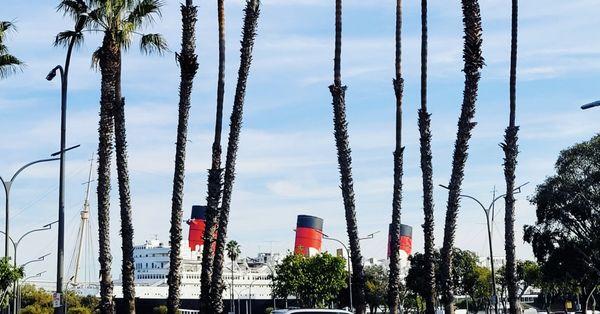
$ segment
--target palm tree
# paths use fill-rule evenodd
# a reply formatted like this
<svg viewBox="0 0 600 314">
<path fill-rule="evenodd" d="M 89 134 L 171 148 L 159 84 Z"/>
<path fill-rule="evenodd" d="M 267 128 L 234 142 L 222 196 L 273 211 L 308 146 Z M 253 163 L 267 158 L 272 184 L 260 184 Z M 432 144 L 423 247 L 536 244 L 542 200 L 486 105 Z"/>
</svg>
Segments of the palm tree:
<svg viewBox="0 0 600 314">
<path fill-rule="evenodd" d="M 0 21 L 0 80 L 5 78 L 19 70 L 23 66 L 23 62 L 16 57 L 10 54 L 7 47 L 4 43 L 5 38 L 7 33 L 16 29 L 12 22 L 4 21 Z"/>
<path fill-rule="evenodd" d="M 388 290 L 387 293 L 388 305 L 392 314 L 398 314 L 400 310 L 400 290 L 401 286 L 400 273 L 400 254 L 398 245 L 400 236 L 401 214 L 402 188 L 403 162 L 402 132 L 402 111 L 403 79 L 401 73 L 401 41 L 402 11 L 401 0 L 396 0 L 396 24 L 395 47 L 395 77 L 393 83 L 396 99 L 396 139 L 394 155 L 394 181 L 392 211 L 392 218 L 390 240 L 390 260 Z"/>
<path fill-rule="evenodd" d="M 443 246 L 441 252 L 441 268 L 440 273 L 441 279 L 442 299 L 446 314 L 454 314 L 451 273 L 452 265 L 452 250 L 453 250 L 461 187 L 464 176 L 464 170 L 468 154 L 468 142 L 471 137 L 471 133 L 476 123 L 472 121 L 474 117 L 480 71 L 484 64 L 481 47 L 482 43 L 482 32 L 480 10 L 478 0 L 462 0 L 462 5 L 464 29 L 464 47 L 463 51 L 465 82 L 461 112 L 458 122 L 457 138 L 455 143 L 451 176 L 448 187 L 449 191 L 445 223 Z"/>
<path fill-rule="evenodd" d="M 234 266 L 235 262 L 241 253 L 240 246 L 235 240 L 232 240 L 227 243 L 226 247 L 227 255 L 231 262 L 231 301 L 232 299 L 231 306 L 232 312 L 234 312 L 234 301 L 233 303 L 234 297 Z"/>
<path fill-rule="evenodd" d="M 202 260 L 201 285 L 201 311 L 207 311 L 210 307 L 210 300 L 211 280 L 214 257 L 213 245 L 218 226 L 219 210 L 218 206 L 221 197 L 222 179 L 221 157 L 222 153 L 221 141 L 225 78 L 225 21 L 224 0 L 217 0 L 219 38 L 219 60 L 217 90 L 217 106 L 215 122 L 214 140 L 212 147 L 212 159 L 211 168 L 209 171 L 208 184 L 207 210 L 205 223 L 204 242 Z"/>
<path fill-rule="evenodd" d="M 114 109 L 116 159 L 117 167 L 120 205 L 121 227 L 120 233 L 122 238 L 122 283 L 124 300 L 123 305 L 127 313 L 135 313 L 135 287 L 134 276 L 135 264 L 133 256 L 133 242 L 134 230 L 132 222 L 131 199 L 130 194 L 128 164 L 127 159 L 127 149 L 125 119 L 125 113 L 124 111 L 125 101 L 123 97 L 121 102 L 116 105 Z"/>
<path fill-rule="evenodd" d="M 334 69 L 334 82 L 329 87 L 333 99 L 334 123 L 334 132 L 337 150 L 338 161 L 341 177 L 341 187 L 345 212 L 346 222 L 349 239 L 353 274 L 352 275 L 354 284 L 353 299 L 357 314 L 364 314 L 366 310 L 365 285 L 364 269 L 363 264 L 359 241 L 355 205 L 355 199 L 352 174 L 351 171 L 351 152 L 349 144 L 345 106 L 345 92 L 347 87 L 342 85 L 341 80 L 341 52 L 342 18 L 342 0 L 336 0 L 335 17 L 335 46 Z"/>
<path fill-rule="evenodd" d="M 219 313 L 223 312 L 222 292 L 224 288 L 222 277 L 225 247 L 233 187 L 235 176 L 235 169 L 240 133 L 242 125 L 243 111 L 246 87 L 252 59 L 252 52 L 256 35 L 258 20 L 260 13 L 260 0 L 247 0 L 244 12 L 244 17 L 241 46 L 240 51 L 240 65 L 238 71 L 238 75 L 233 107 L 230 119 L 230 126 L 225 166 L 223 193 L 220 212 L 218 222 L 217 239 L 211 279 L 210 298 L 210 313 Z"/>
<path fill-rule="evenodd" d="M 426 314 L 435 314 L 435 275 L 434 271 L 435 267 L 434 260 L 434 214 L 433 191 L 433 173 L 431 143 L 431 116 L 428 112 L 427 105 L 427 43 L 428 36 L 427 29 L 427 0 L 421 0 L 421 24 L 422 29 L 421 40 L 421 107 L 418 112 L 418 122 L 420 137 L 420 151 L 423 191 L 423 200 L 424 222 L 423 226 L 424 234 L 424 253 L 425 271 L 426 275 L 425 282 L 427 286 L 425 298 L 426 308 Z"/>
<path fill-rule="evenodd" d="M 168 280 L 169 291 L 167 301 L 168 314 L 178 314 L 181 277 L 180 270 L 181 260 L 180 253 L 182 237 L 181 223 L 183 215 L 182 209 L 186 150 L 189 112 L 191 105 L 191 96 L 193 85 L 193 81 L 199 66 L 197 61 L 195 37 L 195 27 L 197 20 L 197 7 L 193 5 L 193 0 L 186 0 L 186 5 L 181 5 L 182 23 L 182 40 L 181 53 L 176 55 L 180 68 L 179 105 L 177 134 L 172 201 L 170 236 L 170 258 Z"/>
<path fill-rule="evenodd" d="M 94 63 L 100 68 L 101 76 L 101 89 L 98 158 L 98 182 L 97 186 L 98 200 L 98 213 L 100 280 L 101 299 L 99 305 L 101 313 L 114 313 L 113 286 L 111 275 L 111 269 L 112 257 L 110 251 L 109 215 L 110 209 L 110 174 L 113 134 L 115 126 L 115 108 L 120 107 L 121 97 L 121 56 L 122 50 L 129 48 L 135 35 L 146 25 L 154 22 L 156 16 L 160 16 L 160 9 L 163 3 L 159 0 L 136 0 L 132 1 L 118 0 L 62 0 L 57 9 L 74 18 L 84 13 L 88 13 L 87 25 L 91 30 L 103 33 L 102 45 L 94 52 L 93 57 Z M 157 52 L 161 53 L 167 49 L 166 43 L 160 34 L 141 34 L 140 49 L 147 53 Z M 74 35 L 78 41 L 84 40 L 82 34 L 66 31 L 57 35 L 55 43 L 60 45 L 69 42 Z M 130 312 L 135 295 L 124 295 L 125 312 Z M 123 237 L 123 247 L 134 246 L 127 237 Z M 126 221 L 129 217 L 120 217 L 124 225 L 131 225 L 130 221 Z M 126 256 L 124 251 L 123 259 L 132 260 L 134 256 Z M 124 293 L 133 293 L 134 289 L 124 289 Z M 129 269 L 124 268 L 123 272 L 133 272 L 133 266 Z M 116 134 L 120 136 L 126 135 L 124 129 Z M 119 180 L 120 184 L 129 180 L 122 177 Z M 130 273 L 123 273 L 122 277 L 134 276 Z M 125 138 L 116 140 L 125 143 Z M 131 210 L 121 208 L 126 212 Z"/>
<path fill-rule="evenodd" d="M 515 242 L 514 227 L 515 203 L 514 193 L 515 183 L 515 170 L 517 162 L 518 148 L 518 134 L 519 127 L 515 125 L 516 115 L 516 78 L 517 56 L 518 16 L 518 0 L 512 0 L 511 54 L 510 77 L 510 105 L 509 124 L 505 131 L 505 141 L 501 146 L 505 154 L 504 165 L 504 170 L 506 185 L 505 208 L 505 241 L 506 263 L 505 272 L 510 310 L 510 314 L 516 314 L 518 310 L 516 271 Z"/>
</svg>

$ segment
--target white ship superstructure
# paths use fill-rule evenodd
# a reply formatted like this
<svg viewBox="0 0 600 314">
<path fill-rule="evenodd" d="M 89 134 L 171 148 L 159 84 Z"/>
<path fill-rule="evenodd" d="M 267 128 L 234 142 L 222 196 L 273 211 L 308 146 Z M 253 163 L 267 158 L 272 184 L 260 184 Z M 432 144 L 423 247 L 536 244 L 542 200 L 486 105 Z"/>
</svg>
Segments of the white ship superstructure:
<svg viewBox="0 0 600 314">
<path fill-rule="evenodd" d="M 261 253 L 255 258 L 239 259 L 233 263 L 229 260 L 225 264 L 223 270 L 223 277 L 226 287 L 222 298 L 229 300 L 231 295 L 232 275 L 234 279 L 233 283 L 234 299 L 243 299 L 267 300 L 272 298 L 271 293 L 271 279 L 278 254 Z M 167 278 L 169 271 L 169 255 L 170 247 L 156 238 L 134 247 L 136 297 L 143 299 L 166 299 L 168 292 Z M 199 246 L 197 250 L 190 249 L 187 241 L 182 241 L 181 246 L 181 274 L 180 299 L 199 299 L 200 295 L 201 258 L 202 254 Z M 119 286 L 115 286 L 115 292 L 119 298 L 123 289 Z"/>
</svg>

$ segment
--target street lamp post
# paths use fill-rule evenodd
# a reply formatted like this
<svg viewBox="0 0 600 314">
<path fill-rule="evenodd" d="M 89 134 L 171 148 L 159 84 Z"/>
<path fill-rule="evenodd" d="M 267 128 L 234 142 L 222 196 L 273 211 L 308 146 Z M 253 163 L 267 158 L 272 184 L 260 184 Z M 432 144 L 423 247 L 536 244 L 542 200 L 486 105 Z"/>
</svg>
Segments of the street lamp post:
<svg viewBox="0 0 600 314">
<path fill-rule="evenodd" d="M 323 238 L 329 240 L 334 241 L 342 245 L 342 246 L 345 250 L 347 254 L 348 281 L 349 291 L 349 305 L 351 312 L 353 308 L 352 291 L 351 268 L 350 265 L 350 252 L 346 245 L 341 241 L 335 238 L 333 238 L 321 232 L 323 236 Z M 372 239 L 372 237 L 373 233 L 371 237 Z"/>
<path fill-rule="evenodd" d="M 31 230 L 22 235 L 16 242 L 9 236 L 5 232 L 0 231 L 0 233 L 4 233 L 6 238 L 13 244 L 14 256 L 13 266 L 16 267 L 17 265 L 17 257 L 18 247 L 21 242 L 26 236 L 35 232 L 41 231 L 50 230 L 52 225 L 58 221 L 55 221 L 45 225 L 40 228 Z M 18 280 L 13 286 L 14 297 L 13 298 L 13 312 L 18 314 L 17 307 L 18 303 L 17 300 L 17 295 L 19 287 Z M 45 254 L 47 255 L 42 256 L 35 260 L 30 261 L 20 266 L 23 267 L 32 262 L 45 260 L 43 259 L 50 254 Z"/>
<path fill-rule="evenodd" d="M 57 277 L 56 286 L 56 293 L 60 296 L 61 302 L 61 306 L 54 309 L 54 314 L 60 314 L 64 312 L 64 308 L 62 300 L 63 280 L 64 243 L 64 202 L 65 158 L 65 152 L 70 149 L 65 149 L 66 143 L 66 121 L 67 101 L 68 79 L 72 51 L 78 36 L 73 36 L 70 41 L 67 51 L 64 67 L 59 65 L 52 69 L 47 76 L 46 80 L 51 81 L 59 71 L 61 78 L 61 111 L 60 150 L 58 153 L 60 157 L 59 186 L 59 196 L 58 217 L 59 221 L 58 232 Z M 86 23 L 88 16 L 86 13 L 79 15 L 74 29 L 76 34 L 80 34 Z"/>
<path fill-rule="evenodd" d="M 16 301 L 15 310 L 16 308 L 15 313 L 20 313 L 21 311 L 21 301 L 22 297 L 21 286 L 21 282 L 17 281 L 17 285 L 15 297 Z M 44 261 L 45 257 L 49 256 L 52 253 L 48 253 L 44 255 L 20 265 L 21 268 L 25 268 L 24 267 L 31 263 Z M 25 281 L 26 280 L 21 281 L 24 283 Z"/>
<path fill-rule="evenodd" d="M 269 268 L 269 269 L 271 272 L 272 292 L 273 304 L 273 308 L 274 310 L 277 309 L 276 304 L 275 294 L 273 292 L 273 282 L 275 279 L 275 272 L 273 268 L 267 263 L 264 264 Z"/>
<path fill-rule="evenodd" d="M 52 161 L 59 160 L 59 158 L 51 158 L 47 159 L 42 159 L 31 162 L 23 166 L 16 171 L 9 181 L 4 180 L 0 175 L 0 180 L 3 185 L 5 193 L 5 228 L 4 232 L 5 236 L 5 257 L 9 257 L 9 241 L 10 237 L 9 228 L 10 199 L 10 192 L 13 184 L 18 175 L 24 170 L 29 167 L 39 163 L 48 162 Z"/>
<path fill-rule="evenodd" d="M 506 193 L 494 198 L 491 202 L 488 207 L 484 206 L 483 203 L 476 198 L 472 196 L 464 194 L 461 194 L 460 197 L 470 199 L 476 202 L 483 210 L 485 214 L 487 227 L 488 239 L 490 258 L 490 262 L 492 282 L 492 300 L 494 304 L 494 309 L 496 314 L 498 314 L 498 301 L 496 289 L 496 283 L 494 263 L 493 252 L 492 237 L 490 219 L 490 214 L 494 215 L 493 214 L 493 210 L 495 202 L 500 199 L 506 196 Z M 527 182 L 513 189 L 513 193 L 520 193 L 522 187 L 528 184 L 530 182 Z M 439 186 L 445 189 L 449 190 L 448 187 L 440 184 Z"/>
</svg>

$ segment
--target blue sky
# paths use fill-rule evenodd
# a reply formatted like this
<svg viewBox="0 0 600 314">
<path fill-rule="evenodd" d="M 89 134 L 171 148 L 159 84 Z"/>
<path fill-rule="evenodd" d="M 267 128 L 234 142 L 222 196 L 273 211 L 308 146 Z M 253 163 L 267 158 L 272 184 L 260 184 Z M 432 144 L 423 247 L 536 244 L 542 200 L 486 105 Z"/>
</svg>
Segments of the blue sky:
<svg viewBox="0 0 600 314">
<path fill-rule="evenodd" d="M 324 218 L 326 233 L 345 240 L 346 236 L 333 137 L 331 98 L 327 87 L 332 80 L 333 39 L 333 2 L 318 0 L 264 0 L 246 99 L 245 112 L 232 205 L 230 236 L 240 242 L 245 255 L 272 248 L 284 252 L 292 247 L 296 214 L 313 214 Z M 518 82 L 518 123 L 521 127 L 517 183 L 531 182 L 517 198 L 518 257 L 531 258 L 531 248 L 520 240 L 521 226 L 534 221 L 535 211 L 526 201 L 536 185 L 553 172 L 553 162 L 561 149 L 595 135 L 600 112 L 579 110 L 580 104 L 600 98 L 597 92 L 600 79 L 600 34 L 596 31 L 599 2 L 591 0 L 569 1 L 548 0 L 542 6 L 529 0 L 521 3 Z M 348 85 L 347 101 L 360 233 L 383 232 L 362 245 L 365 257 L 385 257 L 387 225 L 391 215 L 392 163 L 395 106 L 391 80 L 393 76 L 394 1 L 388 0 L 372 1 L 347 0 L 344 5 L 343 82 Z M 72 24 L 55 11 L 57 1 L 3 0 L 0 20 L 15 20 L 19 30 L 7 40 L 11 51 L 28 63 L 24 71 L 0 83 L 0 174 L 6 177 L 24 163 L 58 151 L 59 127 L 59 84 L 44 79 L 49 70 L 64 59 L 64 49 L 52 47 L 53 36 Z M 124 55 L 123 93 L 127 100 L 126 108 L 136 243 L 157 235 L 166 240 L 168 235 L 177 109 L 178 69 L 173 55 L 143 56 L 134 47 Z M 486 66 L 483 71 L 474 131 L 463 191 L 487 200 L 493 187 L 504 192 L 501 143 L 508 116 L 508 87 L 510 12 L 509 1 L 481 0 Z M 461 13 L 459 1 L 432 1 L 430 8 L 429 104 L 432 115 L 435 184 L 447 184 L 463 86 Z M 99 74 L 90 68 L 90 53 L 99 45 L 99 36 L 89 36 L 83 46 L 74 53 L 69 97 L 68 143 L 83 145 L 69 154 L 67 173 L 67 266 L 75 237 L 90 155 L 96 150 Z M 216 10 L 214 1 L 195 1 L 199 4 L 198 49 L 200 66 L 193 93 L 184 205 L 186 218 L 193 204 L 204 203 L 215 107 L 217 64 Z M 414 225 L 414 248 L 422 251 L 422 211 L 416 110 L 419 104 L 420 1 L 404 1 L 403 74 L 406 81 L 404 104 L 405 181 L 402 222 Z M 58 169 L 57 164 L 37 166 L 22 174 L 14 186 L 12 213 L 12 235 L 17 235 L 56 219 Z M 229 117 L 238 64 L 242 1 L 227 1 L 227 83 L 225 117 Z M 462 202 L 456 245 L 486 255 L 484 214 L 472 202 Z M 167 0 L 161 20 L 148 31 L 164 33 L 172 51 L 179 51 L 180 21 L 178 1 Z M 48 232 L 25 239 L 19 253 L 21 262 L 55 250 L 55 235 Z M 120 247 L 117 193 L 112 189 L 112 242 L 115 270 L 119 270 Z M 446 192 L 436 187 L 436 243 L 441 245 Z M 503 207 L 500 202 L 494 233 L 497 255 L 503 254 Z M 52 278 L 55 255 L 49 261 L 30 265 L 29 273 L 48 268 L 47 280 Z M 95 216 L 95 196 L 91 197 Z"/>
</svg>

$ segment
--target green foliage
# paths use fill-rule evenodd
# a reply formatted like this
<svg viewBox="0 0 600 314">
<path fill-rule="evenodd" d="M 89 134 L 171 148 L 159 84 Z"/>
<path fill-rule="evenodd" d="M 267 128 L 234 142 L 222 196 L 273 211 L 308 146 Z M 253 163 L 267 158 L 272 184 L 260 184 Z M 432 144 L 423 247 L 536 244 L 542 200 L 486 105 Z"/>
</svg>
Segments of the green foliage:
<svg viewBox="0 0 600 314">
<path fill-rule="evenodd" d="M 47 307 L 37 304 L 31 304 L 33 305 L 24 306 L 26 307 L 22 308 L 20 314 L 52 314 L 53 312 L 53 308 L 51 307 Z"/>
<path fill-rule="evenodd" d="M 233 240 L 232 240 L 228 242 L 226 246 L 227 256 L 228 256 L 230 260 L 235 261 L 241 253 L 240 245 L 239 245 L 237 241 Z"/>
<path fill-rule="evenodd" d="M 25 284 L 21 286 L 22 304 L 22 313 L 35 314 L 40 314 L 53 313 L 52 300 L 52 296 L 50 292 L 30 284 Z M 93 314 L 98 305 L 98 298 L 91 296 L 79 296 L 72 291 L 67 291 L 65 294 L 65 298 L 67 305 L 67 314 Z"/>
<path fill-rule="evenodd" d="M 154 307 L 152 313 L 155 314 L 164 314 L 168 313 L 168 310 L 166 306 L 164 305 L 159 305 L 161 306 Z"/>
<path fill-rule="evenodd" d="M 0 308 L 5 308 L 10 297 L 8 297 L 11 292 L 9 291 L 12 286 L 14 282 L 22 278 L 24 274 L 22 267 L 14 267 L 10 259 L 5 257 L 0 260 L 0 295 L 2 298 L 0 301 Z"/>
<path fill-rule="evenodd" d="M 291 254 L 285 257 L 281 263 L 276 266 L 276 276 L 274 279 L 274 287 L 273 292 L 276 297 L 285 298 L 292 296 L 296 297 L 301 307 L 309 308 L 318 307 L 323 307 L 333 301 L 342 289 L 346 287 L 347 273 L 345 269 L 345 258 L 333 256 L 328 253 L 322 253 L 312 257 L 308 257 L 298 254 Z"/>
<path fill-rule="evenodd" d="M 93 0 L 89 1 L 77 0 L 62 0 L 58 6 L 58 10 L 71 17 L 77 22 L 80 14 L 87 13 L 88 17 L 85 24 L 86 28 L 96 31 L 102 31 L 109 35 L 114 39 L 121 49 L 127 50 L 131 45 L 134 36 L 140 35 L 140 49 L 146 53 L 156 53 L 161 54 L 168 50 L 166 41 L 162 35 L 158 34 L 141 34 L 140 31 L 146 27 L 155 23 L 156 19 L 161 17 L 161 9 L 164 3 L 159 0 L 139 0 L 131 1 L 109 0 Z M 71 39 L 75 39 L 75 44 L 80 44 L 83 39 L 82 33 L 69 30 L 58 34 L 55 39 L 55 45 L 60 46 L 64 46 L 68 45 Z"/>
<path fill-rule="evenodd" d="M 537 186 L 536 191 L 530 201 L 536 208 L 536 224 L 524 226 L 524 239 L 532 245 L 535 256 L 539 264 L 545 290 L 561 290 L 567 287 L 581 287 L 589 289 L 600 281 L 600 233 L 597 228 L 600 224 L 600 134 L 587 141 L 577 144 L 561 152 L 555 165 L 556 174 L 547 178 L 543 183 Z"/>
<path fill-rule="evenodd" d="M 12 22 L 4 21 L 0 21 L 0 79 L 3 79 L 12 74 L 13 74 L 23 67 L 23 62 L 16 57 L 10 54 L 8 49 L 4 42 L 7 34 L 15 30 L 15 26 Z"/>
<path fill-rule="evenodd" d="M 92 312 L 89 308 L 81 307 L 69 307 L 68 310 L 67 314 L 92 314 Z"/>
<path fill-rule="evenodd" d="M 365 294 L 367 303 L 371 309 L 375 309 L 387 302 L 385 298 L 387 290 L 388 280 L 388 271 L 381 265 L 373 265 L 365 267 L 365 279 L 366 283 L 365 285 L 366 289 Z"/>
<path fill-rule="evenodd" d="M 479 280 L 477 270 L 478 257 L 475 253 L 467 250 L 461 250 L 456 247 L 453 251 L 453 268 L 452 275 L 453 291 L 455 294 L 472 296 L 475 292 L 478 281 Z M 409 258 L 411 264 L 406 279 L 407 288 L 416 293 L 421 297 L 425 297 L 427 287 L 424 254 L 416 252 Z M 441 286 L 441 279 L 439 275 L 441 260 L 439 250 L 436 250 L 433 257 L 435 266 L 436 280 L 436 290 L 440 292 Z"/>
</svg>

